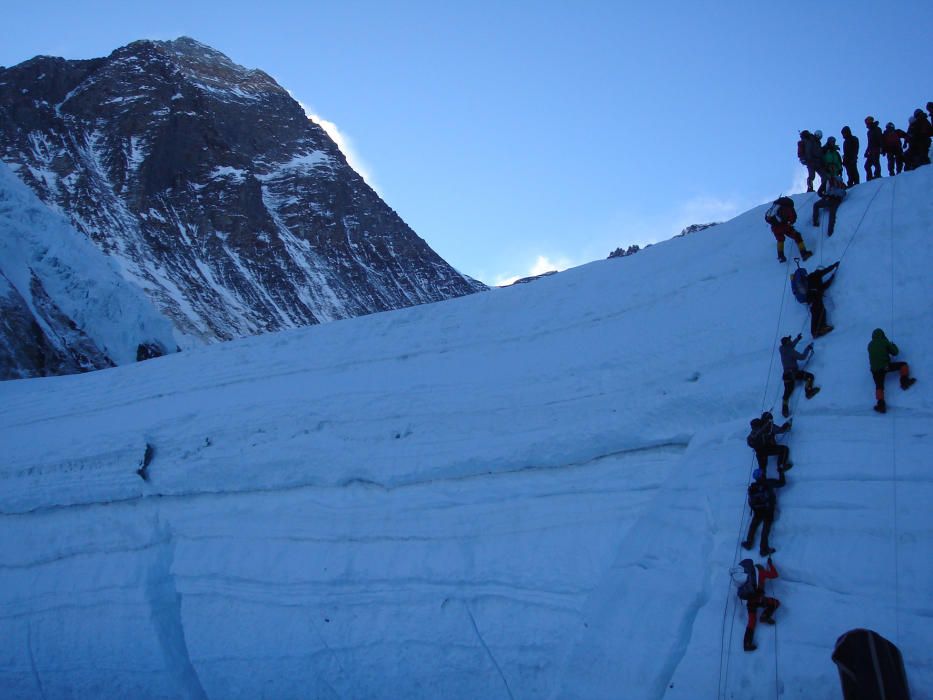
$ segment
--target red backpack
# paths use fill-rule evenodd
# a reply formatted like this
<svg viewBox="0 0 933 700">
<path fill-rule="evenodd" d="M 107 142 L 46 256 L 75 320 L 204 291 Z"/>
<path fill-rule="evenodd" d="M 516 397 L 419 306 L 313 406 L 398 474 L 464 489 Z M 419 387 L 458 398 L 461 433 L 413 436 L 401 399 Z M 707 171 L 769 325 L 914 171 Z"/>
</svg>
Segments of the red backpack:
<svg viewBox="0 0 933 700">
<path fill-rule="evenodd" d="M 808 130 L 804 130 L 800 132 L 800 138 L 797 144 L 797 157 L 802 163 L 806 161 L 807 142 L 813 137 Z"/>
<path fill-rule="evenodd" d="M 782 196 L 775 200 L 765 213 L 765 220 L 768 224 L 773 225 L 792 222 L 788 221 L 788 217 L 787 206 L 793 211 L 793 200 L 786 196 Z"/>
</svg>

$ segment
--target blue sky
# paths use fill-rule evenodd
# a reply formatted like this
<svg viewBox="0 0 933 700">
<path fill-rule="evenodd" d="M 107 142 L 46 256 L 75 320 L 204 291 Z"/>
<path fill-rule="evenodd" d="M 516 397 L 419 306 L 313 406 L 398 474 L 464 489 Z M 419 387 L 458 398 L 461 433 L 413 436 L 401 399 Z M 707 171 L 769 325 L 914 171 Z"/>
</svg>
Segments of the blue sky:
<svg viewBox="0 0 933 700">
<path fill-rule="evenodd" d="M 911 112 L 933 98 L 933 2 L 758 3 L 517 2 L 231 2 L 41 2 L 4 8 L 0 37 L 0 65 L 13 65 L 38 54 L 91 59 L 138 38 L 169 39 L 185 34 L 216 48 L 244 66 L 264 69 L 318 117 L 336 125 L 348 153 L 379 193 L 433 248 L 458 269 L 488 283 L 606 257 L 615 247 L 666 239 L 688 224 L 723 219 L 801 185 L 795 146 L 799 129 L 822 129 L 827 137 L 848 123 L 863 141 L 866 114 L 904 127 Z"/>
</svg>

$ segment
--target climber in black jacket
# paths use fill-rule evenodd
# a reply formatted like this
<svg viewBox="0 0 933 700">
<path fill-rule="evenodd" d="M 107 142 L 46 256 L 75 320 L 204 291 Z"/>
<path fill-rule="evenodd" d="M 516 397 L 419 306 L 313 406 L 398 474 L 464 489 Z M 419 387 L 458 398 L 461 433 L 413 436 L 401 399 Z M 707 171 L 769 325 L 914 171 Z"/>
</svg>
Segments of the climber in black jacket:
<svg viewBox="0 0 933 700">
<path fill-rule="evenodd" d="M 744 549 L 749 550 L 753 548 L 756 532 L 759 525 L 763 524 L 759 551 L 761 556 L 767 556 L 776 551 L 769 544 L 769 538 L 774 519 L 777 501 L 775 490 L 786 485 L 785 469 L 778 467 L 779 479 L 768 479 L 760 468 L 754 471 L 754 478 L 748 489 L 748 504 L 752 512 L 752 520 L 749 527 L 746 540 L 741 543 Z"/>
<path fill-rule="evenodd" d="M 792 419 L 779 426 L 774 425 L 772 413 L 765 411 L 760 418 L 756 418 L 751 421 L 751 430 L 747 438 L 747 444 L 754 450 L 759 467 L 762 472 L 766 474 L 769 455 L 777 456 L 778 470 L 789 470 L 793 465 L 789 459 L 789 448 L 776 442 L 776 436 L 789 431 L 792 426 Z"/>
<path fill-rule="evenodd" d="M 823 300 L 824 293 L 834 281 L 835 275 L 824 281 L 826 275 L 838 268 L 838 261 L 826 268 L 820 268 L 807 275 L 807 292 L 806 299 L 810 307 L 811 321 L 811 335 L 814 339 L 833 331 L 833 326 L 827 324 L 826 312 Z"/>
</svg>

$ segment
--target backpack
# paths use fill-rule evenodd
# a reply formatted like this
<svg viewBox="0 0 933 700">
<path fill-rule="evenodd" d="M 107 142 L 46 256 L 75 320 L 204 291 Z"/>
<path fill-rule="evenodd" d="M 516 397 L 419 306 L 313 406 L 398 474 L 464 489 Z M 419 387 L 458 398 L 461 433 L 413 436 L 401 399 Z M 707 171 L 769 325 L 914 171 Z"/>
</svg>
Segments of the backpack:
<svg viewBox="0 0 933 700">
<path fill-rule="evenodd" d="M 757 450 L 766 446 L 767 425 L 759 419 L 754 419 L 751 423 L 752 429 L 747 437 L 747 442 L 748 446 L 755 450 Z"/>
<path fill-rule="evenodd" d="M 735 572 L 740 575 L 744 572 L 745 580 L 741 583 L 737 583 L 737 594 L 740 599 L 747 601 L 754 599 L 758 593 L 756 572 L 752 559 L 745 559 L 740 562 L 741 571 Z"/>
<path fill-rule="evenodd" d="M 776 499 L 773 489 L 766 483 L 755 481 L 748 487 L 748 502 L 750 509 L 756 512 L 761 511 L 766 511 L 774 508 L 776 504 Z"/>
<path fill-rule="evenodd" d="M 782 196 L 775 200 L 766 212 L 764 217 L 766 222 L 771 225 L 784 223 L 784 219 L 780 211 L 783 206 L 793 206 L 793 201 L 788 197 Z"/>
<path fill-rule="evenodd" d="M 808 281 L 807 280 L 808 274 L 807 270 L 799 265 L 791 277 L 791 286 L 792 292 L 797 301 L 802 304 L 807 304 Z"/>
<path fill-rule="evenodd" d="M 798 139 L 797 148 L 797 156 L 799 161 L 805 161 L 806 157 L 806 144 L 805 140 L 802 135 L 799 141 Z"/>
</svg>

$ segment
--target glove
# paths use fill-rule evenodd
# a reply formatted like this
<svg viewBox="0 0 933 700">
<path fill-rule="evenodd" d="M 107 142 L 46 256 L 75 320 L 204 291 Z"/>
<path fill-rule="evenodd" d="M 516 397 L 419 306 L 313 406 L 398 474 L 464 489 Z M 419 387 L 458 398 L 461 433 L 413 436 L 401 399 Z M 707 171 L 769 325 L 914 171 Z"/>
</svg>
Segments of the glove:
<svg viewBox="0 0 933 700">
<path fill-rule="evenodd" d="M 800 341 L 798 340 L 802 339 L 802 333 L 799 333 L 795 340 Z"/>
<path fill-rule="evenodd" d="M 814 345 L 812 342 L 808 344 L 805 349 L 806 352 L 812 352 L 814 347 Z"/>
</svg>

